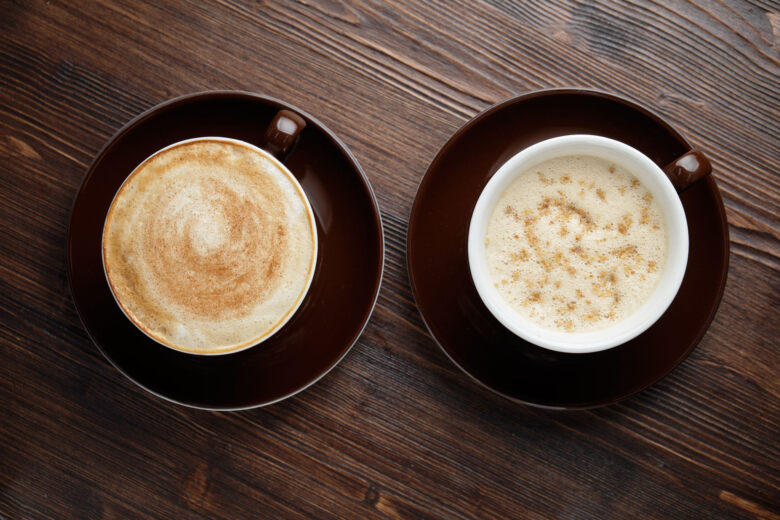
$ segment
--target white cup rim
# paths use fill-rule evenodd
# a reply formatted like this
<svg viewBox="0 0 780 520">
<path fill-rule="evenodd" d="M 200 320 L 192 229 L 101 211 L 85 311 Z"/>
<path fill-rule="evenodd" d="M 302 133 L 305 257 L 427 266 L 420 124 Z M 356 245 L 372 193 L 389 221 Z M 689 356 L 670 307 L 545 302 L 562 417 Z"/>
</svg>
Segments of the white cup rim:
<svg viewBox="0 0 780 520">
<path fill-rule="evenodd" d="M 675 298 L 686 271 L 689 245 L 687 223 L 681 201 L 671 182 L 661 168 L 639 150 L 617 140 L 589 134 L 573 134 L 548 139 L 526 148 L 506 161 L 490 179 L 482 191 L 474 208 L 469 226 L 467 247 L 470 272 L 480 298 L 498 321 L 517 336 L 540 347 L 564 353 L 592 353 L 622 345 L 644 332 L 660 318 Z M 485 239 L 488 222 L 499 197 L 506 188 L 520 173 L 547 159 L 566 155 L 588 155 L 604 157 L 626 168 L 635 175 L 650 192 L 661 207 L 667 228 L 668 250 L 665 269 L 656 288 L 647 301 L 632 315 L 604 329 L 586 332 L 566 332 L 543 328 L 517 313 L 500 295 L 494 286 L 488 270 L 485 255 Z"/>
<path fill-rule="evenodd" d="M 258 146 L 239 139 L 217 136 L 203 136 L 183 140 L 172 143 L 156 151 L 140 162 L 124 180 L 115 193 L 109 206 L 103 225 L 101 233 L 101 263 L 106 281 L 113 299 L 122 312 L 138 330 L 158 344 L 176 351 L 205 356 L 215 356 L 236 353 L 257 346 L 271 337 L 283 327 L 296 313 L 308 293 L 315 274 L 318 251 L 318 235 L 315 217 L 309 200 L 299 182 L 286 166 L 270 152 Z M 105 227 L 116 199 L 124 186 L 144 164 L 157 155 L 175 147 L 198 141 L 216 141 L 227 142 L 247 147 L 259 153 L 274 163 L 288 178 L 301 196 L 305 206 L 313 234 L 313 250 L 306 282 L 294 305 L 290 307 L 285 316 L 270 329 L 257 338 L 235 345 L 209 349 L 193 349 L 166 342 L 156 337 L 126 309 L 115 292 L 106 268 L 103 240 L 105 235 Z"/>
</svg>

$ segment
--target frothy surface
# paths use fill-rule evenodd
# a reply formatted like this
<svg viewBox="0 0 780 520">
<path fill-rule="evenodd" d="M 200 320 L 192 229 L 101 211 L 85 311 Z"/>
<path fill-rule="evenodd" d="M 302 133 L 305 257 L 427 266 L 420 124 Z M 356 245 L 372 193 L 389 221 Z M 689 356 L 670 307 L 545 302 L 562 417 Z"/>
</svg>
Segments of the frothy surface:
<svg viewBox="0 0 780 520">
<path fill-rule="evenodd" d="M 663 214 L 647 189 L 628 171 L 599 157 L 573 155 L 548 160 L 520 174 L 501 195 L 489 220 L 486 238 L 486 258 L 489 273 L 500 295 L 515 311 L 542 327 L 569 332 L 593 331 L 607 327 L 630 316 L 648 299 L 657 285 L 665 266 L 668 244 Z"/>
<path fill-rule="evenodd" d="M 308 213 L 304 196 L 284 171 L 262 153 L 238 143 L 216 140 L 200 140 L 180 144 L 156 154 L 136 169 L 119 191 L 109 211 L 103 234 L 104 265 L 112 289 L 123 308 L 146 333 L 165 344 L 192 351 L 224 351 L 260 340 L 285 319 L 303 296 L 314 264 L 316 231 Z"/>
</svg>

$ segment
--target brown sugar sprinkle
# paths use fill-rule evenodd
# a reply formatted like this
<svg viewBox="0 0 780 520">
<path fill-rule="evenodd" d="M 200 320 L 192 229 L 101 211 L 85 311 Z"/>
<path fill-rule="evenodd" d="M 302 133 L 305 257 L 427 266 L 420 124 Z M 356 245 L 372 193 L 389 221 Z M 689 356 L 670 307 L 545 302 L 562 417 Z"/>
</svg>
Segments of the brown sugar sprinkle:
<svg viewBox="0 0 780 520">
<path fill-rule="evenodd" d="M 620 234 L 625 235 L 627 234 L 630 227 L 633 221 L 630 214 L 626 213 L 622 218 L 620 223 L 618 225 L 618 230 Z"/>
<path fill-rule="evenodd" d="M 654 261 L 649 261 L 648 264 L 648 271 L 651 272 L 655 272 L 655 271 L 657 268 L 656 262 Z"/>
<path fill-rule="evenodd" d="M 593 322 L 599 319 L 599 315 L 598 313 L 594 311 L 587 314 L 584 318 L 586 321 Z"/>
<path fill-rule="evenodd" d="M 647 192 L 643 197 L 643 199 L 644 201 L 649 203 L 652 199 L 653 198 L 651 193 Z"/>
<path fill-rule="evenodd" d="M 637 245 L 628 245 L 623 247 L 611 250 L 611 254 L 616 256 L 622 260 L 626 260 L 630 257 L 634 257 L 638 255 Z"/>
<path fill-rule="evenodd" d="M 534 249 L 538 249 L 539 244 L 539 240 L 533 232 L 531 228 L 531 224 L 526 221 L 525 225 L 524 234 L 527 241 L 530 246 Z"/>
<path fill-rule="evenodd" d="M 520 261 L 524 261 L 528 260 L 529 256 L 527 251 L 525 248 L 521 249 L 519 253 L 513 253 L 515 252 L 510 253 L 510 257 L 511 261 L 515 262 Z"/>
<path fill-rule="evenodd" d="M 582 224 L 588 226 L 592 226 L 593 222 L 589 214 L 584 210 L 572 203 L 568 203 L 563 207 L 567 217 L 575 215 L 581 220 Z"/>
<path fill-rule="evenodd" d="M 580 246 L 574 246 L 569 250 L 575 254 L 583 260 L 584 260 L 587 265 L 590 265 L 592 260 L 591 256 Z"/>
<path fill-rule="evenodd" d="M 490 240 L 489 237 L 486 237 L 485 240 L 485 246 L 488 246 L 490 244 Z"/>
<path fill-rule="evenodd" d="M 608 169 L 609 173 L 614 173 L 615 171 L 615 165 L 613 164 L 611 164 Z"/>
<path fill-rule="evenodd" d="M 568 332 L 569 331 L 573 330 L 573 323 L 571 319 L 567 319 L 563 320 L 561 319 L 557 319 L 556 321 L 555 319 L 555 324 L 559 327 L 565 328 Z"/>
<path fill-rule="evenodd" d="M 531 294 L 527 299 L 526 297 L 526 301 L 530 303 L 537 303 L 541 302 L 541 292 L 537 291 Z"/>
<path fill-rule="evenodd" d="M 518 202 L 504 198 L 505 211 L 499 210 L 504 228 L 500 235 L 509 249 L 499 252 L 501 261 L 495 281 L 505 278 L 506 285 L 499 285 L 499 292 L 512 287 L 507 296 L 523 314 L 533 313 L 544 322 L 561 330 L 577 330 L 581 326 L 588 328 L 598 325 L 609 314 L 618 315 L 624 302 L 619 303 L 623 284 L 634 284 L 644 277 L 646 283 L 658 274 L 659 267 L 639 257 L 645 245 L 633 239 L 633 234 L 641 230 L 649 230 L 653 224 L 662 225 L 652 207 L 652 200 L 640 181 L 622 172 L 616 164 L 611 166 L 613 187 L 596 183 L 570 172 L 554 174 L 545 170 L 539 170 L 537 182 L 543 190 L 535 200 L 518 190 Z M 601 216 L 596 209 L 606 207 L 607 190 L 610 195 L 610 205 L 620 201 L 626 205 L 622 212 Z M 610 165 L 606 162 L 602 167 L 601 176 Z M 626 199 L 636 196 L 635 206 Z M 528 269 L 538 274 L 530 275 L 524 269 Z M 584 193 L 592 189 L 592 196 Z"/>
<path fill-rule="evenodd" d="M 650 216 L 649 211 L 647 207 L 643 207 L 641 211 L 641 213 L 640 224 L 644 225 L 648 225 L 650 222 Z"/>
<path fill-rule="evenodd" d="M 602 271 L 598 277 L 601 282 L 592 282 L 591 285 L 593 294 L 599 297 L 617 297 L 616 292 L 610 288 L 616 285 L 616 277 L 614 272 L 608 271 Z"/>
<path fill-rule="evenodd" d="M 546 177 L 544 175 L 541 171 L 537 171 L 537 174 L 540 181 L 545 184 L 552 184 L 555 182 L 554 179 L 549 179 Z"/>
<path fill-rule="evenodd" d="M 603 271 L 598 275 L 599 280 L 601 280 L 606 283 L 615 284 L 616 282 L 616 277 L 614 271 Z"/>
</svg>

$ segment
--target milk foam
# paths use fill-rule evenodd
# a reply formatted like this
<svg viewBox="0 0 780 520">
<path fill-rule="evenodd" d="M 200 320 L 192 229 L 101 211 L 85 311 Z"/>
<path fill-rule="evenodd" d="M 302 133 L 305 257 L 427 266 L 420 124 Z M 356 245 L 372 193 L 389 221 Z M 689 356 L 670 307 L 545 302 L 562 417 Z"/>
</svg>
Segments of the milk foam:
<svg viewBox="0 0 780 520">
<path fill-rule="evenodd" d="M 548 160 L 521 173 L 500 196 L 489 221 L 485 243 L 488 271 L 500 295 L 517 312 L 542 327 L 569 332 L 582 332 L 603 329 L 630 316 L 649 298 L 657 285 L 665 266 L 668 242 L 663 214 L 650 193 L 629 171 L 600 157 L 573 155 Z"/>
<path fill-rule="evenodd" d="M 284 171 L 273 161 L 258 151 L 239 143 L 215 140 L 198 140 L 177 145 L 153 156 L 135 170 L 119 191 L 111 207 L 104 227 L 103 244 L 104 265 L 111 287 L 121 306 L 145 332 L 162 343 L 195 352 L 229 350 L 258 341 L 274 330 L 298 304 L 308 286 L 316 251 L 316 233 L 304 196 Z"/>
</svg>

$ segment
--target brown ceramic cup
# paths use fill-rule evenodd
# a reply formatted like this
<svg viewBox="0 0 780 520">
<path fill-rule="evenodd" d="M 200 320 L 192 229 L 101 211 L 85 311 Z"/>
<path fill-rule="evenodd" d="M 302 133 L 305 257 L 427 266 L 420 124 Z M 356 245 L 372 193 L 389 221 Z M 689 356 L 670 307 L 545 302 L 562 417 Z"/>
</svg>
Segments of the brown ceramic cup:
<svg viewBox="0 0 780 520">
<path fill-rule="evenodd" d="M 233 138 L 212 136 L 191 138 L 173 143 L 157 151 L 138 165 L 127 177 L 115 195 L 107 214 L 103 231 L 103 269 L 109 288 L 119 308 L 138 329 L 157 343 L 175 350 L 200 355 L 217 355 L 233 353 L 255 346 L 271 337 L 290 320 L 301 304 L 312 282 L 317 256 L 317 229 L 314 213 L 303 189 L 295 177 L 282 163 L 306 125 L 304 119 L 292 111 L 283 109 L 278 112 L 266 129 L 258 146 Z M 259 322 L 256 318 L 221 318 L 224 309 L 219 308 L 219 287 L 225 286 L 223 301 L 236 301 L 239 293 L 250 298 L 242 304 L 247 312 L 264 304 L 263 286 L 274 281 L 255 280 L 258 283 L 243 282 L 236 286 L 207 284 L 197 290 L 192 283 L 174 287 L 185 294 L 169 305 L 148 298 L 148 291 L 158 292 L 162 290 L 152 279 L 146 280 L 136 272 L 128 279 L 122 274 L 126 269 L 124 256 L 133 254 L 136 262 L 145 263 L 148 258 L 129 249 L 121 249 L 124 253 L 107 255 L 109 231 L 120 236 L 126 224 L 116 207 L 133 205 L 151 189 L 147 180 L 140 180 L 138 174 L 151 166 L 157 179 L 178 168 L 176 160 L 189 154 L 195 162 L 195 170 L 185 170 L 187 183 L 205 160 L 205 167 L 226 173 L 230 168 L 242 170 L 249 167 L 250 175 L 269 176 L 282 183 L 283 193 L 290 193 L 296 213 L 301 215 L 313 249 L 301 271 L 293 273 L 294 279 L 280 285 L 288 285 L 294 280 L 296 288 L 283 303 L 274 303 L 273 320 Z M 250 245 L 242 242 L 242 234 L 249 228 L 243 227 L 236 231 L 226 228 L 228 243 L 188 257 L 184 252 L 199 249 L 201 238 L 187 233 L 193 228 L 213 227 L 227 220 L 231 210 L 218 203 L 205 212 L 198 206 L 199 215 L 195 217 L 188 212 L 169 211 L 177 216 L 176 220 L 161 224 L 159 219 L 151 221 L 155 227 L 167 227 L 182 242 L 176 252 L 175 271 L 186 271 L 185 281 L 212 279 L 217 268 L 225 273 L 217 281 L 228 282 L 235 278 L 249 278 L 249 272 L 241 271 L 242 265 L 224 264 L 224 260 L 231 260 L 230 250 L 243 256 Z M 240 212 L 254 218 L 242 218 L 239 222 L 250 222 L 263 235 L 263 217 L 274 211 L 266 208 L 273 206 L 242 204 Z M 207 325 L 203 326 L 201 317 L 178 308 L 190 309 L 192 301 L 208 300 Z M 254 254 L 252 265 L 243 265 L 250 270 L 256 265 L 276 263 L 275 257 Z M 155 246 L 150 252 L 153 261 L 165 257 L 165 248 Z M 210 182 L 205 196 L 216 197 L 212 191 L 219 187 Z M 217 155 L 199 157 L 205 145 Z M 177 272 L 169 272 L 164 276 L 166 283 L 177 277 Z M 223 334 L 214 334 L 214 326 L 226 329 Z M 238 164 L 230 156 L 243 153 Z M 233 195 L 248 196 L 237 190 Z M 167 316 L 164 323 L 160 323 L 160 316 Z M 279 216 L 269 215 L 275 223 Z M 136 217 L 134 212 L 125 217 Z M 219 261 L 222 265 L 210 265 Z"/>
</svg>

